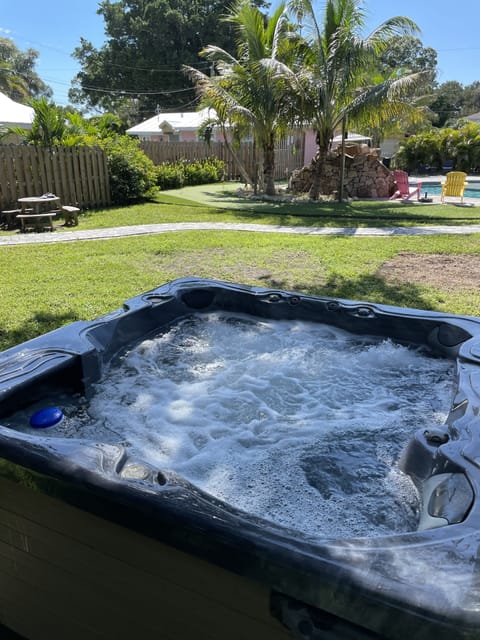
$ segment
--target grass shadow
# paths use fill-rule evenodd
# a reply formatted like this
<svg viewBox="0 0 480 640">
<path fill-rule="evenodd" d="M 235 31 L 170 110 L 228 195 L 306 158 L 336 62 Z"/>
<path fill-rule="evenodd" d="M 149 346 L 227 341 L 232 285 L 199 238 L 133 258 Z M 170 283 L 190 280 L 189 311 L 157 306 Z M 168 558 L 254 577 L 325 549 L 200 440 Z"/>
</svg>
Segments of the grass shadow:
<svg viewBox="0 0 480 640">
<path fill-rule="evenodd" d="M 38 336 L 53 330 L 63 325 L 79 320 L 76 314 L 71 312 L 57 313 L 40 312 L 34 314 L 23 323 L 21 327 L 10 331 L 0 328 L 0 350 L 6 349 L 32 339 Z"/>
<path fill-rule="evenodd" d="M 423 310 L 435 310 L 429 298 L 421 287 L 411 283 L 400 283 L 390 284 L 386 282 L 384 278 L 377 275 L 363 275 L 348 278 L 339 274 L 332 274 L 324 283 L 313 285 L 300 282 L 289 282 L 287 287 L 286 281 L 267 275 L 261 277 L 263 287 L 278 289 L 288 288 L 294 291 L 305 292 L 313 295 L 384 304 L 401 307 L 405 307 Z"/>
<path fill-rule="evenodd" d="M 260 216 L 275 217 L 280 224 L 312 226 L 403 226 L 429 224 L 467 224 L 480 219 L 480 209 L 476 211 L 477 207 L 471 205 L 462 207 L 454 203 L 445 205 L 393 202 L 389 200 L 363 200 L 345 202 L 321 201 L 316 202 L 306 201 L 287 202 L 255 200 L 237 196 L 233 190 L 220 191 L 208 185 L 187 188 L 166 194 L 161 192 L 156 198 L 159 203 L 183 206 L 212 207 L 220 214 L 227 209 L 230 215 L 242 219 L 254 218 L 258 221 Z"/>
</svg>

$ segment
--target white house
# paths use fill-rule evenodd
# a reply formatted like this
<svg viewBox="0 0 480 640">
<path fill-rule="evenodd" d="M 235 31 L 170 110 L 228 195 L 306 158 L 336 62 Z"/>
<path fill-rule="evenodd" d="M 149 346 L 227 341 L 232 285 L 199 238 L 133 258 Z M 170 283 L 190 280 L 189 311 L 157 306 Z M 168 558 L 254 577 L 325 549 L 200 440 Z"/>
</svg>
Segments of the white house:
<svg viewBox="0 0 480 640">
<path fill-rule="evenodd" d="M 34 108 L 18 103 L 14 101 L 4 94 L 0 92 L 0 127 L 19 126 L 30 130 L 34 116 Z"/>
<path fill-rule="evenodd" d="M 216 113 L 213 109 L 206 108 L 201 110 L 192 112 L 160 113 L 132 127 L 126 131 L 127 134 L 139 137 L 143 141 L 171 142 L 178 141 L 196 141 L 198 138 L 198 131 L 202 124 L 208 120 L 217 118 Z M 222 134 L 214 127 L 212 138 L 213 141 L 224 139 Z"/>
</svg>

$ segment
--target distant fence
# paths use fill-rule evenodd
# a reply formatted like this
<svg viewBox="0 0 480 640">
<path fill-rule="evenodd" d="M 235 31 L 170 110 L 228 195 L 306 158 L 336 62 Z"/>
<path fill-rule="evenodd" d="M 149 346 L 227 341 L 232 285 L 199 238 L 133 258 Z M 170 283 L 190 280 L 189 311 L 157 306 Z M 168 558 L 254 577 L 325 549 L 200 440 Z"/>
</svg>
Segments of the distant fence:
<svg viewBox="0 0 480 640">
<path fill-rule="evenodd" d="M 60 197 L 62 204 L 78 205 L 82 207 L 98 207 L 107 206 L 111 203 L 108 173 L 105 153 L 101 149 L 94 147 L 65 147 L 45 148 L 34 146 L 0 145 L 0 209 L 16 208 L 18 198 L 26 196 L 41 195 L 48 192 L 54 193 Z"/>
<path fill-rule="evenodd" d="M 230 180 L 238 179 L 240 173 L 237 164 L 224 142 L 213 142 L 209 144 L 200 141 L 180 142 L 158 142 L 142 141 L 141 147 L 145 154 L 157 165 L 163 162 L 172 162 L 184 159 L 190 161 L 211 157 L 216 157 L 225 163 L 226 172 L 225 179 Z M 303 167 L 304 153 L 303 142 L 297 140 L 295 144 L 290 144 L 285 141 L 278 144 L 275 149 L 275 172 L 273 177 L 277 180 L 284 179 L 290 175 L 293 170 Z M 234 151 L 248 171 L 253 175 L 255 164 L 255 149 L 253 143 L 243 143 Z"/>
</svg>

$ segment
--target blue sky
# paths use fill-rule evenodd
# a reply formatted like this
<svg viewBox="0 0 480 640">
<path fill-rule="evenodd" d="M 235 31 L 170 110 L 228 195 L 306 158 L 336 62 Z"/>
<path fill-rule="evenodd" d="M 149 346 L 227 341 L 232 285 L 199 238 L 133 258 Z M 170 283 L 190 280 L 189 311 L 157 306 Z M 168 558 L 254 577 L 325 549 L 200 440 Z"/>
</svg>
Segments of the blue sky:
<svg viewBox="0 0 480 640">
<path fill-rule="evenodd" d="M 79 69 L 71 54 L 83 36 L 97 47 L 101 45 L 104 37 L 104 20 L 96 14 L 99 0 L 49 0 L 42 2 L 35 0 L 0 0 L 0 36 L 11 38 L 19 49 L 24 50 L 31 47 L 40 52 L 36 69 L 42 79 L 53 88 L 55 101 L 60 104 L 68 103 L 67 94 L 71 79 Z M 439 83 L 455 79 L 465 85 L 480 79 L 480 4 L 478 0 L 462 0 L 457 11 L 453 10 L 452 0 L 404 0 L 397 2 L 390 0 L 366 0 L 365 8 L 369 16 L 370 26 L 375 26 L 387 18 L 400 14 L 410 17 L 420 26 L 423 45 L 434 47 L 438 54 Z M 321 0 L 317 6 L 323 7 Z"/>
</svg>

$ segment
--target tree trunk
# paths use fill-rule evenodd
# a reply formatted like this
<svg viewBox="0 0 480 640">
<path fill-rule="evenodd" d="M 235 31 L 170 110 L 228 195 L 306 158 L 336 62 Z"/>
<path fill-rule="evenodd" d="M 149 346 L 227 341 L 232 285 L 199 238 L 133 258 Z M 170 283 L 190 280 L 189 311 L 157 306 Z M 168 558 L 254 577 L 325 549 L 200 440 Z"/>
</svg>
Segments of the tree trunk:
<svg viewBox="0 0 480 640">
<path fill-rule="evenodd" d="M 340 177 L 339 187 L 338 192 L 338 199 L 340 203 L 343 202 L 344 189 L 345 167 L 345 151 L 346 127 L 346 116 L 342 120 L 342 129 L 341 152 Z"/>
<path fill-rule="evenodd" d="M 228 139 L 228 135 L 225 128 L 222 124 L 222 131 L 225 145 L 227 149 L 233 158 L 239 171 L 242 178 L 245 184 L 254 187 L 254 183 L 243 163 L 235 152 L 233 148 Z"/>
<path fill-rule="evenodd" d="M 263 170 L 265 191 L 266 195 L 270 195 L 271 196 L 275 195 L 274 168 L 275 170 L 275 157 L 274 144 L 271 140 L 264 148 L 264 165 Z"/>
<path fill-rule="evenodd" d="M 312 183 L 311 187 L 309 191 L 309 197 L 313 200 L 317 200 L 321 192 L 322 183 L 322 179 L 324 174 L 324 163 L 328 153 L 328 147 L 324 148 L 319 146 L 316 156 L 314 160 L 314 170 L 312 176 Z"/>
</svg>

